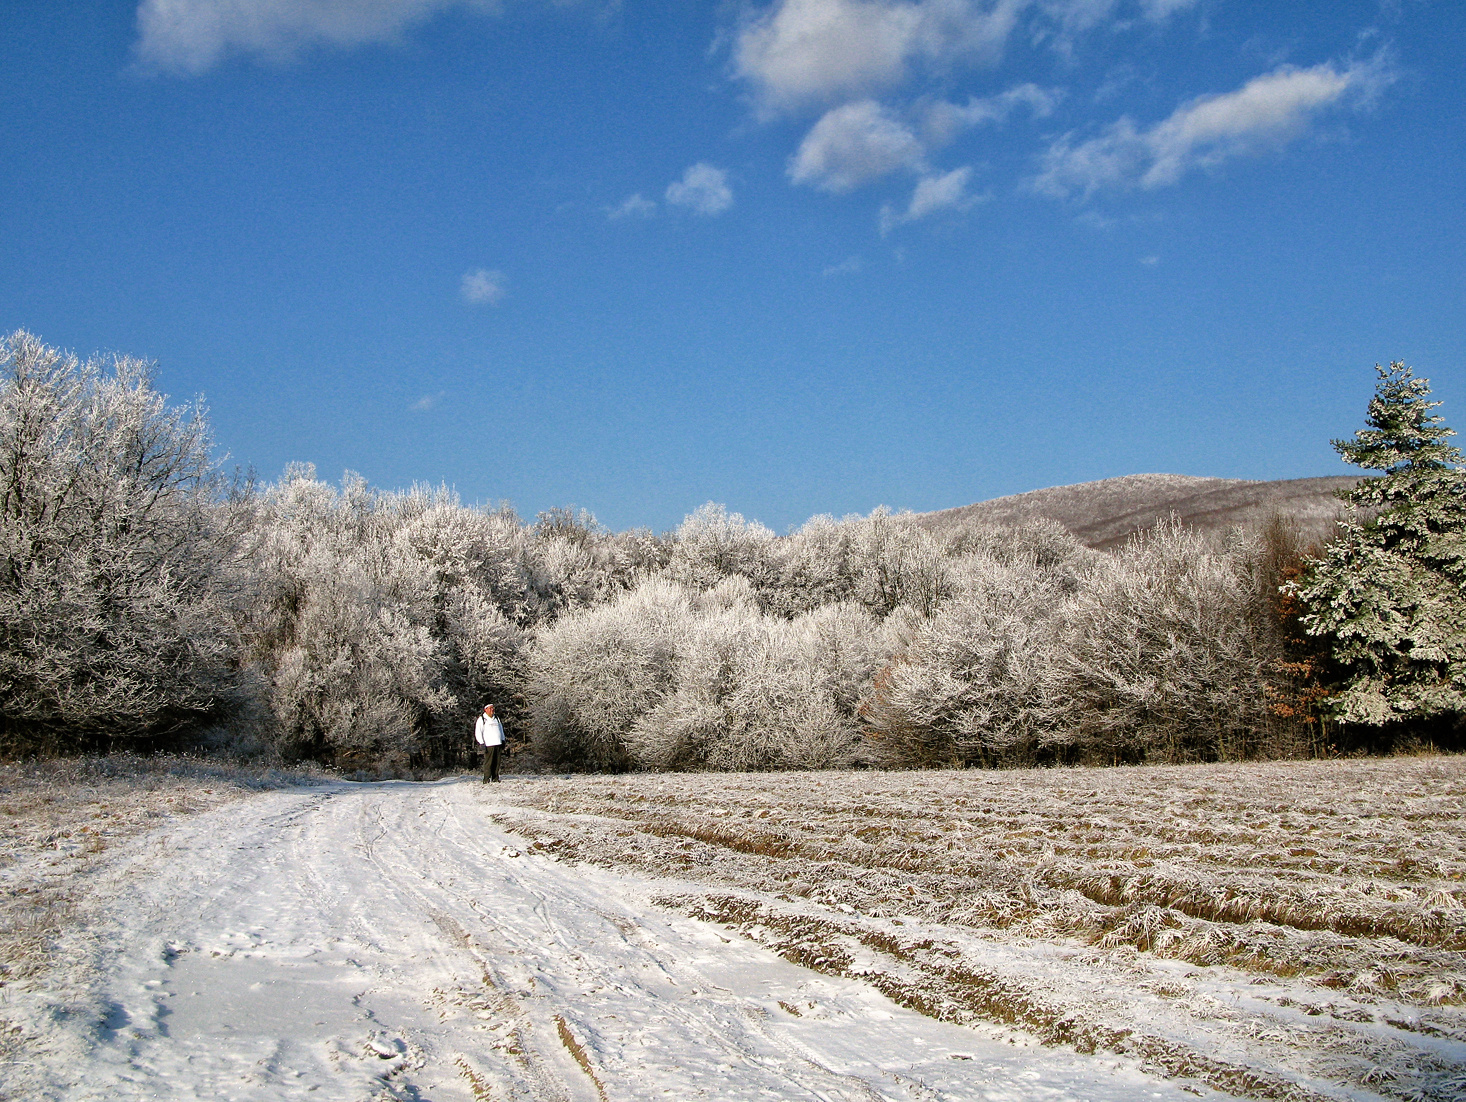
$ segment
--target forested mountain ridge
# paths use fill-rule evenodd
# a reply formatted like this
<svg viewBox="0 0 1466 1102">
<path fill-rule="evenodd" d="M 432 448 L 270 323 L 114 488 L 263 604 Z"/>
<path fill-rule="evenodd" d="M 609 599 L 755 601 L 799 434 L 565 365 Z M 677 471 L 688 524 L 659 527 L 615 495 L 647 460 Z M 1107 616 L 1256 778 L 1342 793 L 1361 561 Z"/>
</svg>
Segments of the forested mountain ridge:
<svg viewBox="0 0 1466 1102">
<path fill-rule="evenodd" d="M 1087 546 L 1101 550 L 1116 547 L 1132 535 L 1174 515 L 1187 525 L 1205 531 L 1225 530 L 1235 525 L 1255 526 L 1275 512 L 1292 518 L 1300 527 L 1325 537 L 1342 507 L 1336 492 L 1349 489 L 1360 480 L 1354 475 L 1278 480 L 1241 480 L 1166 474 L 1136 474 L 1089 482 L 1047 488 L 923 514 L 921 522 L 937 532 L 971 522 L 1009 525 L 1037 519 L 1056 520 Z"/>
</svg>

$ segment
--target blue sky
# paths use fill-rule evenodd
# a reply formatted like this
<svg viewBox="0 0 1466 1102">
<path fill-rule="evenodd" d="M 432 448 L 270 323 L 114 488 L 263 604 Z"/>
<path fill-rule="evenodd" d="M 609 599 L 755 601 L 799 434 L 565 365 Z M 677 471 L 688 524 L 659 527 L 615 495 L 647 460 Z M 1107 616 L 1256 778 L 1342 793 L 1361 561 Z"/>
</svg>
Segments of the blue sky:
<svg viewBox="0 0 1466 1102">
<path fill-rule="evenodd" d="M 383 488 L 447 481 L 469 502 L 511 501 L 523 514 L 574 502 L 613 527 L 667 527 L 709 499 L 783 530 L 815 513 L 940 508 L 1039 487 L 1147 471 L 1262 479 L 1345 472 L 1327 441 L 1360 427 L 1377 360 L 1403 359 L 1431 379 L 1447 420 L 1466 430 L 1466 8 L 1456 0 L 1335 0 L 1287 4 L 1210 0 L 792 0 L 699 5 L 681 0 L 355 0 L 155 0 L 66 4 L 11 0 L 0 67 L 0 321 L 81 353 L 116 350 L 158 360 L 158 386 L 178 399 L 205 395 L 221 450 L 270 479 L 299 459 L 333 480 L 349 467 Z"/>
</svg>

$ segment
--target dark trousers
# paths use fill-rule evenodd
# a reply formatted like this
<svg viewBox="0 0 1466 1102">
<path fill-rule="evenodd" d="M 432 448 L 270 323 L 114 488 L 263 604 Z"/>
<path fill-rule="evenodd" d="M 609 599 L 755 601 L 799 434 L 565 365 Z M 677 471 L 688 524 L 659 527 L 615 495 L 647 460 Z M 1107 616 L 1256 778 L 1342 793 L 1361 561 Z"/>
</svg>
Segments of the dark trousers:
<svg viewBox="0 0 1466 1102">
<path fill-rule="evenodd" d="M 496 745 L 484 747 L 483 779 L 485 783 L 492 781 L 499 782 L 499 763 L 502 746 Z"/>
</svg>

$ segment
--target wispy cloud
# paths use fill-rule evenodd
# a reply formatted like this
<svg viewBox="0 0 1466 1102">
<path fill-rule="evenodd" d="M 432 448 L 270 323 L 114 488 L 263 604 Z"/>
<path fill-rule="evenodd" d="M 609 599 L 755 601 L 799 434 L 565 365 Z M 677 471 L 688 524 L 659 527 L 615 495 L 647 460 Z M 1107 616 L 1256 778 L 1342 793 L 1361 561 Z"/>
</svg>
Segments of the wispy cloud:
<svg viewBox="0 0 1466 1102">
<path fill-rule="evenodd" d="M 790 161 L 787 174 L 794 183 L 810 185 L 834 193 L 847 192 L 867 181 L 900 169 L 919 170 L 924 164 L 924 150 L 915 133 L 874 100 L 864 100 L 829 110 L 811 129 Z"/>
<path fill-rule="evenodd" d="M 462 298 L 468 303 L 478 305 L 497 305 L 504 297 L 507 291 L 507 279 L 503 272 L 479 268 L 466 273 L 462 276 L 460 291 Z"/>
<path fill-rule="evenodd" d="M 828 278 L 859 273 L 863 268 L 863 262 L 860 256 L 852 256 L 837 264 L 826 267 L 821 273 L 822 278 Z"/>
<path fill-rule="evenodd" d="M 926 141 L 932 145 L 946 144 L 963 130 L 980 125 L 1004 123 L 1017 108 L 1025 107 L 1034 119 L 1049 117 L 1064 95 L 1060 89 L 1044 89 L 1033 83 L 1024 83 L 997 95 L 986 97 L 970 97 L 965 105 L 939 100 L 926 106 L 922 127 Z"/>
<path fill-rule="evenodd" d="M 1118 224 L 1118 220 L 1112 216 L 1103 214 L 1091 208 L 1080 211 L 1074 218 L 1075 223 L 1096 232 L 1106 233 L 1114 229 Z"/>
<path fill-rule="evenodd" d="M 1073 50 L 1076 38 L 1082 34 L 1103 27 L 1123 28 L 1134 22 L 1136 17 L 1154 23 L 1162 23 L 1178 12 L 1196 6 L 1199 0 L 1137 0 L 1134 5 L 1118 0 L 1038 0 L 1038 8 L 1045 21 L 1035 25 L 1035 39 L 1041 41 L 1047 39 L 1058 52 L 1068 55 Z"/>
<path fill-rule="evenodd" d="M 424 395 L 412 403 L 409 408 L 416 412 L 428 412 L 435 408 L 446 396 L 446 391 L 439 391 L 435 393 Z"/>
<path fill-rule="evenodd" d="M 620 205 L 607 208 L 607 214 L 610 219 L 615 220 L 629 218 L 647 218 L 653 216 L 657 210 L 657 203 L 644 197 L 638 192 L 626 198 Z"/>
<path fill-rule="evenodd" d="M 921 59 L 940 64 L 962 59 L 978 62 L 996 61 L 1028 0 L 780 0 L 743 26 L 734 46 L 734 73 L 751 84 L 762 110 L 767 113 L 811 103 L 868 95 L 904 82 L 911 62 Z"/>
<path fill-rule="evenodd" d="M 286 60 L 313 45 L 348 47 L 369 43 L 397 41 L 408 27 L 454 7 L 489 12 L 498 11 L 497 0 L 142 0 L 137 11 L 138 38 L 135 55 L 145 67 L 182 74 L 199 74 L 233 51 L 277 61 Z"/>
<path fill-rule="evenodd" d="M 1184 10 L 1195 6 L 1198 0 L 1139 0 L 1142 11 L 1147 18 L 1156 21 L 1161 21 L 1178 11 Z"/>
<path fill-rule="evenodd" d="M 666 189 L 665 198 L 669 204 L 687 207 L 697 214 L 708 216 L 721 214 L 732 206 L 734 199 L 732 188 L 727 184 L 727 172 L 706 163 L 699 163 L 691 166 L 685 171 L 681 179 L 670 184 Z"/>
<path fill-rule="evenodd" d="M 880 232 L 883 236 L 899 225 L 915 221 L 937 212 L 948 210 L 961 211 L 969 209 L 979 200 L 967 191 L 972 172 L 971 166 L 964 166 L 947 173 L 924 176 L 918 182 L 906 210 L 902 212 L 886 204 L 882 207 L 879 217 Z"/>
<path fill-rule="evenodd" d="M 1352 96 L 1364 102 L 1393 79 L 1387 63 L 1380 58 L 1339 68 L 1331 61 L 1304 70 L 1287 65 L 1252 79 L 1234 92 L 1200 97 L 1181 105 L 1170 117 L 1148 129 L 1139 129 L 1130 117 L 1122 117 L 1097 137 L 1076 144 L 1070 134 L 1055 141 L 1045 155 L 1043 170 L 1033 182 L 1039 191 L 1058 197 L 1091 193 L 1102 188 L 1153 188 L 1177 183 L 1188 171 L 1212 167 L 1232 158 L 1278 148 L 1302 135 L 1318 113 Z"/>
</svg>

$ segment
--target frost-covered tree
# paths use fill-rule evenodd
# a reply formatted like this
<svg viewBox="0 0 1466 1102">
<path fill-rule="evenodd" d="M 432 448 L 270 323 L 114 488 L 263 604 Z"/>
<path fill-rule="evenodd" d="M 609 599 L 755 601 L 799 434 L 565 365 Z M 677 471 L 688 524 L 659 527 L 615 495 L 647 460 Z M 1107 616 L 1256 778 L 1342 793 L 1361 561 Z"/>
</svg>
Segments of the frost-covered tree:
<svg viewBox="0 0 1466 1102">
<path fill-rule="evenodd" d="M 679 582 L 700 588 L 711 588 L 727 577 L 739 575 L 749 578 L 756 585 L 765 584 L 772 573 L 771 556 L 776 537 L 772 531 L 756 521 L 746 520 L 740 513 L 729 513 L 724 506 L 709 502 L 688 515 L 676 531 L 668 571 Z"/>
<path fill-rule="evenodd" d="M 1103 559 L 1065 606 L 1054 646 L 1050 692 L 1055 708 L 1051 732 L 1041 742 L 1085 760 L 1113 761 L 1237 759 L 1255 754 L 1270 723 L 1269 686 L 1277 658 L 1273 635 L 1260 614 L 1253 575 L 1256 556 L 1248 547 L 1213 548 L 1199 532 L 1171 520 L 1132 538 L 1119 554 Z"/>
<path fill-rule="evenodd" d="M 928 619 L 911 614 L 904 626 L 904 640 L 893 661 L 876 676 L 862 713 L 882 762 L 899 766 L 929 766 L 1014 764 L 1033 760 L 1036 742 L 1048 727 L 1052 710 L 1048 685 L 1053 666 L 1058 613 L 1068 597 L 1062 586 L 1032 564 L 1006 564 L 984 554 L 964 561 L 956 595 Z"/>
<path fill-rule="evenodd" d="M 0 719 L 8 748 L 76 749 L 94 740 L 154 734 L 190 723 L 218 710 L 235 686 L 230 594 L 237 533 L 214 460 L 204 411 L 198 406 L 173 407 L 151 385 L 151 364 L 125 357 L 79 361 L 21 330 L 0 341 Z"/>
<path fill-rule="evenodd" d="M 854 523 L 852 562 L 855 597 L 876 615 L 884 617 L 901 607 L 913 608 L 923 616 L 931 616 L 950 591 L 946 550 L 939 539 L 916 521 L 910 514 L 893 514 L 885 508 L 878 508 L 870 516 Z"/>
<path fill-rule="evenodd" d="M 355 766 L 403 768 L 416 763 L 450 764 L 463 748 L 472 717 L 490 699 L 513 718 L 522 683 L 522 630 L 515 618 L 534 605 L 525 581 L 523 528 L 510 513 L 464 508 L 447 489 L 419 487 L 405 493 L 382 493 L 349 475 L 338 490 L 316 479 L 310 466 L 296 466 L 261 495 L 251 557 L 255 577 L 246 631 L 249 658 L 263 678 L 280 748 L 286 753 Z"/>
<path fill-rule="evenodd" d="M 583 608 L 609 601 L 638 584 L 647 574 L 667 566 L 669 548 L 644 528 L 621 533 L 609 533 L 589 511 L 560 508 L 541 512 L 527 534 L 523 555 L 526 577 L 537 603 L 535 620 L 548 620 L 567 610 Z"/>
<path fill-rule="evenodd" d="M 463 748 L 464 733 L 485 702 L 495 701 L 498 713 L 513 727 L 520 718 L 525 634 L 515 617 L 525 609 L 524 589 L 515 582 L 524 575 L 515 558 L 522 531 L 511 511 L 464 508 L 452 494 L 438 490 L 430 507 L 406 518 L 393 537 L 395 558 L 426 570 L 433 612 L 428 629 L 441 644 L 441 679 L 456 704 L 426 723 L 419 742 L 420 754 L 433 761 L 448 762 Z"/>
<path fill-rule="evenodd" d="M 815 517 L 791 535 L 771 546 L 769 556 L 774 569 L 754 580 L 762 607 L 789 616 L 835 602 L 855 600 L 881 619 L 904 606 L 929 616 L 951 592 L 949 561 L 961 553 L 921 524 L 916 516 L 879 507 L 867 516 L 849 516 L 838 522 L 828 516 Z"/>
<path fill-rule="evenodd" d="M 774 550 L 776 565 L 772 578 L 759 595 L 761 604 L 769 610 L 788 617 L 813 610 L 827 604 L 852 599 L 854 594 L 854 518 L 838 521 L 830 515 L 820 515 L 810 519 L 797 530 L 778 543 Z"/>
<path fill-rule="evenodd" d="M 1244 548 L 1216 550 L 1194 531 L 1169 522 L 1137 537 L 1113 554 L 1095 554 L 1069 547 L 1051 531 L 968 532 L 959 545 L 983 548 L 949 566 L 953 595 L 926 619 L 908 608 L 906 636 L 890 664 L 876 675 L 864 712 L 882 760 L 893 765 L 1015 765 L 1047 762 L 1229 759 L 1255 753 L 1269 724 L 1267 676 L 1275 656 L 1271 637 L 1257 616 L 1251 554 Z"/>
<path fill-rule="evenodd" d="M 353 765 L 407 764 L 429 717 L 456 704 L 442 677 L 447 658 L 441 639 L 434 634 L 433 568 L 393 538 L 402 523 L 389 501 L 350 475 L 338 491 L 314 478 L 313 468 L 294 467 L 263 495 L 253 557 L 256 573 L 255 598 L 248 626 L 251 658 L 264 673 L 281 748 L 288 754 Z"/>
<path fill-rule="evenodd" d="M 611 603 L 568 614 L 539 632 L 530 651 L 532 713 L 536 746 L 549 760 L 598 768 L 748 769 L 829 767 L 850 763 L 861 749 L 858 705 L 872 674 L 890 653 L 884 632 L 867 611 L 851 603 L 829 605 L 789 619 L 762 611 L 750 580 L 735 573 L 707 590 L 655 576 Z"/>
<path fill-rule="evenodd" d="M 1430 386 L 1399 361 L 1377 368 L 1379 379 L 1368 408 L 1367 425 L 1350 440 L 1334 440 L 1334 448 L 1349 462 L 1384 475 L 1363 480 L 1346 497 L 1353 510 L 1339 535 L 1294 587 L 1304 609 L 1301 619 L 1310 635 L 1327 640 L 1344 685 L 1330 703 L 1338 721 L 1375 727 L 1409 720 L 1459 721 L 1466 716 L 1466 478 L 1461 451 L 1447 442 L 1454 434 L 1433 411 L 1441 404 L 1429 399 Z"/>
<path fill-rule="evenodd" d="M 849 764 L 859 756 L 861 742 L 858 703 L 873 673 L 890 654 L 886 634 L 865 609 L 850 603 L 828 605 L 788 620 L 761 612 L 748 582 L 738 577 L 699 597 L 680 647 L 669 692 L 634 724 L 627 741 L 635 763 L 644 767 L 737 770 L 830 768 Z"/>
<path fill-rule="evenodd" d="M 663 578 L 654 578 L 609 603 L 563 617 L 539 632 L 529 657 L 531 713 L 536 748 L 547 760 L 607 769 L 630 765 L 626 737 L 636 720 L 651 710 L 672 687 L 678 655 L 692 619 L 692 596 L 686 588 Z"/>
</svg>

